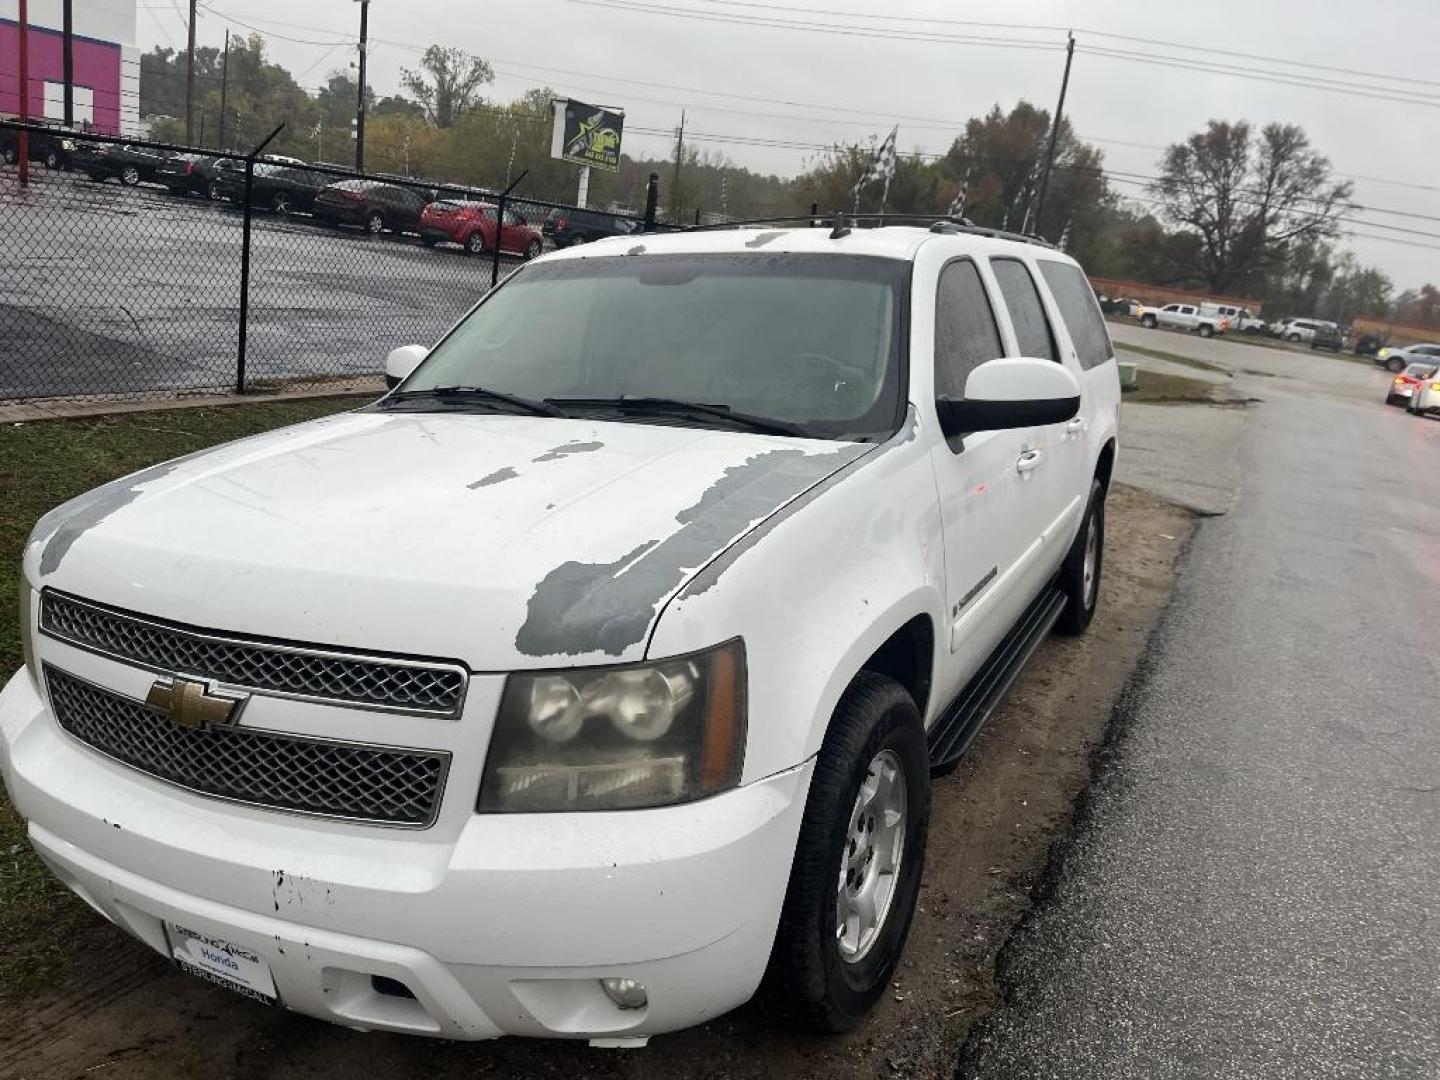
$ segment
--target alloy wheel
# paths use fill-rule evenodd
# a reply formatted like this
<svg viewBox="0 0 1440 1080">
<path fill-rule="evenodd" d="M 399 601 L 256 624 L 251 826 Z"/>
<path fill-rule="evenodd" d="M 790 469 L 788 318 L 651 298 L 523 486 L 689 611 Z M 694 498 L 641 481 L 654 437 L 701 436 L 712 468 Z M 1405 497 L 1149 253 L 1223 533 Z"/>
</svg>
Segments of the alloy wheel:
<svg viewBox="0 0 1440 1080">
<path fill-rule="evenodd" d="M 839 868 L 836 901 L 836 937 L 842 961 L 851 964 L 860 962 L 869 953 L 884 926 L 893 901 L 904 850 L 907 804 L 906 780 L 899 756 L 888 748 L 873 756 L 856 796 Z"/>
</svg>

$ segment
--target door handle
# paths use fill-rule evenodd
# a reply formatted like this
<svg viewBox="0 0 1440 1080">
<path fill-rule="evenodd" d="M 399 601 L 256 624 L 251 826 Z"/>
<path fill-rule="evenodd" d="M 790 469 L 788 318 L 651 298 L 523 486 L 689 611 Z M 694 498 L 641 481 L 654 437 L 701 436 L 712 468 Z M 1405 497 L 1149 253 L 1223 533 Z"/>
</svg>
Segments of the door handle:
<svg viewBox="0 0 1440 1080">
<path fill-rule="evenodd" d="M 1069 421 L 1065 426 L 1065 436 L 1072 437 L 1077 435 L 1084 431 L 1086 427 L 1086 423 L 1083 417 L 1077 416 Z"/>
<path fill-rule="evenodd" d="M 1017 462 L 1017 470 L 1021 473 L 1028 473 L 1039 467 L 1043 460 L 1043 455 L 1040 449 L 1026 449 L 1020 456 Z"/>
</svg>

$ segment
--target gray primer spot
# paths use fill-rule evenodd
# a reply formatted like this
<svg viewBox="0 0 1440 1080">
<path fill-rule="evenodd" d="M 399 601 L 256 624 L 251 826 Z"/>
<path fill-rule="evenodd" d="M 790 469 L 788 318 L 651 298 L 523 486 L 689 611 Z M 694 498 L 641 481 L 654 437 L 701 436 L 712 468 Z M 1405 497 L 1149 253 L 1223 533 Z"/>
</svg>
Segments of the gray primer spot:
<svg viewBox="0 0 1440 1080">
<path fill-rule="evenodd" d="M 873 449 L 856 443 L 830 452 L 809 455 L 794 446 L 764 452 L 728 469 L 694 504 L 676 516 L 680 528 L 664 539 L 646 541 L 611 563 L 566 562 L 548 573 L 528 601 L 526 620 L 516 636 L 517 649 L 526 656 L 577 655 L 599 651 L 616 657 L 645 638 L 658 606 L 697 568 L 703 566 L 732 543 L 736 536 L 827 476 Z"/>
<path fill-rule="evenodd" d="M 721 553 L 696 574 L 684 588 L 681 598 L 688 598 L 702 594 L 717 584 L 721 576 L 740 556 L 753 547 L 783 521 L 808 505 L 857 469 L 880 455 L 914 440 L 918 427 L 918 414 L 912 405 L 907 411 L 906 420 L 900 429 L 885 443 L 869 448 L 785 505 Z"/>
<path fill-rule="evenodd" d="M 518 476 L 518 472 L 513 467 L 503 467 L 466 486 L 470 489 L 477 489 L 500 483 Z"/>
<path fill-rule="evenodd" d="M 646 250 L 645 245 L 639 244 L 629 249 L 626 253 L 629 256 L 637 256 L 643 254 Z"/>
<path fill-rule="evenodd" d="M 39 570 L 43 576 L 56 571 L 73 544 L 90 530 L 139 497 L 142 486 L 165 477 L 182 464 L 209 451 L 204 450 L 147 469 L 101 486 L 49 512 L 37 523 L 34 534 L 37 538 L 45 535 Z"/>
<path fill-rule="evenodd" d="M 783 230 L 777 231 L 768 231 L 759 233 L 751 239 L 745 242 L 745 247 L 753 249 L 762 247 L 766 244 L 785 235 Z"/>
<path fill-rule="evenodd" d="M 571 442 L 557 447 L 533 459 L 536 463 L 554 460 L 573 454 L 589 452 L 601 449 L 604 444 L 600 442 Z"/>
</svg>

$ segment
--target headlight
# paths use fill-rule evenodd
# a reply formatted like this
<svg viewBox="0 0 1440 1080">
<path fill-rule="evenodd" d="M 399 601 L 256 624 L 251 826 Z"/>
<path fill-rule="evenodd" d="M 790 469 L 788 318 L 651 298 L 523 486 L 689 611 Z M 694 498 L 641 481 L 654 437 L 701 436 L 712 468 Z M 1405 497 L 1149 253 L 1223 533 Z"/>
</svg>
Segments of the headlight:
<svg viewBox="0 0 1440 1080">
<path fill-rule="evenodd" d="M 541 812 L 632 809 L 692 801 L 736 786 L 742 770 L 746 732 L 746 676 L 743 643 L 738 639 L 703 652 L 645 664 L 518 674 L 509 677 L 502 699 L 479 793 L 479 812 Z"/>
<path fill-rule="evenodd" d="M 1388 348 L 1381 347 L 1378 351 L 1377 356 L 1381 358 L 1387 357 L 1390 353 L 1392 351 Z"/>
<path fill-rule="evenodd" d="M 24 664 L 38 687 L 40 683 L 40 676 L 34 650 L 34 627 L 32 611 L 32 598 L 35 592 L 29 585 L 22 570 L 20 574 L 19 599 L 20 637 Z"/>
</svg>

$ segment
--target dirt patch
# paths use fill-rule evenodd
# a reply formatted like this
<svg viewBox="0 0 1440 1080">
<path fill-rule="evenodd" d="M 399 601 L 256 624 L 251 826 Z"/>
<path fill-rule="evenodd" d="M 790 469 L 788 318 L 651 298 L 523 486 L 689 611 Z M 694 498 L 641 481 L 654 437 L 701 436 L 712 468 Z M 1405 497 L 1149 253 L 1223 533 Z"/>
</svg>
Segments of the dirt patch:
<svg viewBox="0 0 1440 1080">
<path fill-rule="evenodd" d="M 60 988 L 0 1008 L 0 1075 L 42 1080 L 99 1073 L 110 1080 L 198 1075 L 217 1077 L 347 1079 L 353 1075 L 450 1077 L 789 1078 L 950 1077 L 966 1032 L 999 1000 L 994 977 L 996 951 L 1030 907 L 1030 893 L 1055 839 L 1066 831 L 1089 776 L 1091 752 L 1104 737 L 1112 706 L 1170 592 L 1176 560 L 1193 526 L 1190 514 L 1135 490 L 1117 486 L 1108 504 L 1108 539 L 1100 611 L 1085 638 L 1047 641 L 956 772 L 936 782 L 925 878 L 919 908 L 896 983 L 867 1024 L 843 1037 L 821 1039 L 789 1033 L 772 1020 L 758 1001 L 701 1028 L 655 1039 L 645 1051 L 596 1051 L 582 1045 L 513 1040 L 466 1045 L 379 1034 L 363 1035 L 247 1002 L 176 972 L 157 956 L 104 923 L 85 930 Z"/>
</svg>

